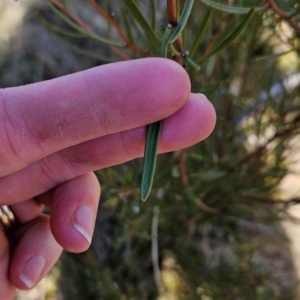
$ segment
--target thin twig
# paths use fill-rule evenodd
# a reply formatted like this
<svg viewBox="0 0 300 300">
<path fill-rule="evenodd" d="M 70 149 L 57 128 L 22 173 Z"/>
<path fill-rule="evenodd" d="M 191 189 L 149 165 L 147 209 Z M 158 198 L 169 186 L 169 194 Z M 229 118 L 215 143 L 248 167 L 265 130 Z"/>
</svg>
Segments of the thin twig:
<svg viewBox="0 0 300 300">
<path fill-rule="evenodd" d="M 226 14 L 221 21 L 216 32 L 209 42 L 204 52 L 204 55 L 207 55 L 211 50 L 215 44 L 215 43 L 221 34 L 225 27 L 225 26 L 227 23 L 229 16 L 230 15 Z M 227 3 L 228 6 L 233 5 L 233 1 L 232 0 L 228 0 Z"/>
<path fill-rule="evenodd" d="M 292 198 L 288 200 L 278 200 L 270 198 L 267 198 L 259 196 L 249 195 L 241 193 L 237 193 L 235 196 L 244 200 L 249 200 L 249 201 L 261 203 L 279 205 L 277 204 L 286 205 L 296 205 L 300 203 L 300 198 Z"/>
<path fill-rule="evenodd" d="M 284 20 L 300 35 L 300 26 L 295 20 L 291 19 L 291 18 L 288 14 L 283 11 L 275 4 L 274 0 L 267 0 L 267 2 L 271 10 L 277 15 Z"/>
<path fill-rule="evenodd" d="M 177 4 L 177 0 L 167 0 L 167 6 L 168 20 L 170 24 L 174 27 L 176 27 L 178 23 L 178 15 L 179 15 L 177 10 L 178 6 Z M 180 161 L 180 171 L 181 173 L 184 186 L 187 187 L 189 186 L 189 181 L 187 175 L 184 156 L 185 156 L 184 151 L 181 152 Z M 183 47 L 183 41 L 182 36 L 181 34 L 175 42 L 175 48 L 177 52 L 183 53 L 184 52 Z M 183 61 L 181 56 L 175 56 L 174 58 L 176 62 L 180 64 L 181 65 L 183 65 Z"/>
<path fill-rule="evenodd" d="M 219 26 L 217 31 L 210 40 L 204 52 L 204 56 L 208 54 L 210 52 L 216 41 L 220 35 L 224 27 L 224 26 L 222 21 L 221 24 Z"/>
<path fill-rule="evenodd" d="M 178 14 L 179 16 L 177 9 L 178 9 L 177 0 L 167 0 L 167 6 L 168 20 L 170 24 L 174 27 L 176 27 L 178 23 Z M 180 165 L 179 165 L 182 178 L 184 187 L 188 187 L 189 185 L 189 180 L 187 174 L 185 162 L 185 153 L 183 150 L 180 155 Z M 175 50 L 181 53 L 183 53 L 183 41 L 182 36 L 181 34 L 175 42 Z M 182 65 L 183 64 L 182 57 L 180 56 L 175 56 L 174 58 L 176 62 L 177 62 Z"/>
<path fill-rule="evenodd" d="M 248 201 L 272 205 L 282 205 L 286 207 L 289 206 L 296 205 L 300 204 L 300 198 L 293 198 L 286 200 L 277 200 L 272 198 L 268 198 L 260 196 L 252 195 L 241 193 L 237 193 L 236 192 L 235 197 L 242 199 L 244 201 Z M 200 209 L 208 213 L 218 213 L 218 210 L 214 208 L 209 206 L 204 202 L 200 199 L 197 199 L 195 203 L 199 209 Z"/>
<path fill-rule="evenodd" d="M 217 30 L 213 36 L 210 40 L 204 52 L 204 55 L 210 54 L 209 53 L 215 44 L 217 40 L 223 31 L 228 21 L 229 15 L 225 15 L 221 21 L 217 29 Z"/>
<path fill-rule="evenodd" d="M 178 22 L 177 15 L 177 5 L 176 0 L 169 0 L 167 1 L 167 5 L 168 15 L 169 23 L 174 27 L 176 26 Z"/>
<path fill-rule="evenodd" d="M 174 27 L 178 24 L 177 9 L 177 5 L 176 0 L 167 0 L 167 4 L 168 20 L 170 24 Z M 183 42 L 182 35 L 180 35 L 175 42 L 175 47 L 178 52 L 183 53 Z M 179 63 L 181 65 L 183 64 L 182 57 L 180 56 L 175 56 L 175 61 Z"/>
<path fill-rule="evenodd" d="M 139 189 L 135 188 L 134 189 L 130 189 L 123 192 L 118 193 L 118 196 L 122 198 L 125 198 L 133 195 L 137 195 L 139 193 Z"/>
<path fill-rule="evenodd" d="M 93 30 L 81 20 L 77 17 L 70 11 L 59 2 L 60 1 L 54 0 L 49 0 L 51 4 L 52 4 L 59 9 L 64 13 L 73 21 L 88 33 L 93 33 Z M 130 58 L 122 51 L 121 50 L 109 45 L 107 46 L 117 55 L 122 59 L 125 60 L 129 60 Z"/>
<path fill-rule="evenodd" d="M 216 213 L 217 211 L 216 209 L 209 206 L 200 199 L 197 199 L 199 200 L 195 200 L 197 201 L 195 202 L 198 207 L 199 208 L 204 211 L 210 213 Z"/>
<path fill-rule="evenodd" d="M 120 36 L 123 40 L 127 46 L 129 48 L 133 51 L 144 55 L 149 56 L 149 53 L 132 44 L 128 39 L 116 20 L 115 20 L 114 16 L 107 13 L 93 0 L 89 2 L 91 3 L 91 4 L 96 11 L 110 22 L 113 24 Z"/>
<path fill-rule="evenodd" d="M 62 11 L 72 20 L 78 25 L 86 31 L 90 33 L 92 33 L 92 29 L 81 20 L 73 14 L 60 3 L 59 1 L 55 0 L 49 0 L 51 4 L 52 4 L 58 8 Z"/>
<path fill-rule="evenodd" d="M 292 133 L 299 128 L 300 120 L 300 115 L 299 115 L 294 118 L 289 127 L 283 130 L 279 131 L 276 132 L 271 138 L 267 140 L 265 144 L 259 147 L 253 152 L 249 154 L 238 162 L 236 165 L 228 169 L 225 176 L 229 173 L 231 173 L 238 168 L 242 166 L 252 160 L 252 159 L 259 158 L 265 153 L 270 143 L 279 138 L 281 138 L 287 136 Z"/>
</svg>

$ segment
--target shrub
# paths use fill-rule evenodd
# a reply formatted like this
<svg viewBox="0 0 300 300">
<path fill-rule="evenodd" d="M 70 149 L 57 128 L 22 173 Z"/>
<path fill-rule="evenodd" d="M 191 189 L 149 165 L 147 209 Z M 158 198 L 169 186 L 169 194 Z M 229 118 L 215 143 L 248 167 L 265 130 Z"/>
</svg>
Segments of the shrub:
<svg viewBox="0 0 300 300">
<path fill-rule="evenodd" d="M 274 224 L 283 217 L 288 217 L 286 207 L 299 199 L 286 199 L 279 192 L 278 185 L 289 171 L 289 153 L 291 142 L 298 136 L 300 119 L 299 108 L 299 95 L 300 13 L 298 1 L 267 0 L 264 4 L 257 0 L 242 0 L 237 3 L 211 0 L 173 1 L 87 1 L 86 5 L 93 16 L 97 13 L 96 21 L 90 22 L 82 13 L 73 11 L 73 1 L 49 0 L 49 7 L 60 22 L 49 21 L 40 15 L 40 19 L 64 44 L 83 55 L 93 57 L 100 64 L 119 60 L 161 55 L 162 41 L 171 37 L 180 25 L 183 30 L 167 47 L 167 56 L 181 64 L 187 71 L 191 79 L 193 92 L 205 93 L 215 106 L 218 118 L 216 129 L 209 139 L 191 148 L 159 157 L 152 192 L 148 201 L 142 205 L 138 188 L 142 170 L 142 159 L 97 172 L 102 185 L 102 207 L 98 217 L 97 229 L 91 250 L 81 255 L 66 254 L 61 263 L 62 277 L 62 287 L 67 299 L 259 299 L 291 299 L 295 280 L 284 235 Z M 188 16 L 188 4 L 193 6 L 186 24 L 182 23 L 182 12 Z"/>
</svg>

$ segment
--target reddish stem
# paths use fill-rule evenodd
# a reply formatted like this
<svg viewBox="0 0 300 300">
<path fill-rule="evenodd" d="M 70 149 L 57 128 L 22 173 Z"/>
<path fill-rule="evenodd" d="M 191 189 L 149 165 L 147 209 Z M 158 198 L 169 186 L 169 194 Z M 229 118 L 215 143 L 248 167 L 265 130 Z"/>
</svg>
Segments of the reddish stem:
<svg viewBox="0 0 300 300">
<path fill-rule="evenodd" d="M 55 0 L 49 0 L 51 4 L 52 4 L 58 8 L 62 11 L 72 20 L 78 25 L 86 31 L 90 33 L 92 32 L 92 29 L 81 20 L 79 18 L 74 15 L 62 5 L 59 1 Z"/>
<path fill-rule="evenodd" d="M 123 40 L 127 46 L 129 48 L 133 51 L 144 55 L 149 56 L 148 52 L 145 51 L 134 45 L 129 41 L 121 28 L 113 16 L 106 13 L 94 0 L 90 1 L 90 2 L 94 9 L 101 15 L 114 25 L 120 36 Z"/>
<path fill-rule="evenodd" d="M 298 34 L 299 36 L 300 34 L 300 25 L 295 21 L 290 18 L 288 14 L 287 14 L 283 11 L 275 4 L 274 0 L 267 0 L 267 2 L 271 10 L 277 15 L 286 21 Z"/>
</svg>

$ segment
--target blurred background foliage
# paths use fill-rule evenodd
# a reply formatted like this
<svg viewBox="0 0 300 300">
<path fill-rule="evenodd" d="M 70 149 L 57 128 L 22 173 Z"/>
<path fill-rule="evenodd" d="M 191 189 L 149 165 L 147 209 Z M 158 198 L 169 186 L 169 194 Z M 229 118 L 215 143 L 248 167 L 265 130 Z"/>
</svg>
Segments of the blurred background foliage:
<svg viewBox="0 0 300 300">
<path fill-rule="evenodd" d="M 206 94 L 216 108 L 217 124 L 213 133 L 207 140 L 188 149 L 159 156 L 153 190 L 146 203 L 141 203 L 139 192 L 142 159 L 138 159 L 132 162 L 96 172 L 102 186 L 101 206 L 98 214 L 95 235 L 90 250 L 82 254 L 65 253 L 54 271 L 61 299 L 155 299 L 164 300 L 195 299 L 208 300 L 299 299 L 297 292 L 298 280 L 289 249 L 288 240 L 280 224 L 280 220 L 293 219 L 287 208 L 300 202 L 299 192 L 287 193 L 280 190 L 281 182 L 294 170 L 291 166 L 300 165 L 294 153 L 299 148 L 300 98 L 300 8 L 298 0 L 225 0 L 196 0 L 183 35 L 183 42 L 170 49 L 169 57 L 183 64 L 192 79 L 192 91 Z M 50 7 L 33 0 L 27 3 L 27 11 L 21 12 L 20 27 L 8 37 L 2 34 L 0 46 L 0 87 L 14 86 L 52 78 L 109 62 L 159 55 L 162 35 L 159 23 L 166 27 L 168 23 L 166 1 L 89 1 L 77 0 L 67 1 L 49 0 Z M 5 9 L 13 7 L 15 16 L 22 4 L 6 0 L 0 13 L 0 25 L 5 29 Z M 257 9 L 250 20 L 249 11 L 254 5 Z M 177 1 L 181 11 L 186 1 Z M 200 71 L 195 68 L 195 62 L 201 67 Z M 120 47 L 111 46 L 116 42 Z M 178 52 L 184 55 L 174 56 Z"/>
</svg>

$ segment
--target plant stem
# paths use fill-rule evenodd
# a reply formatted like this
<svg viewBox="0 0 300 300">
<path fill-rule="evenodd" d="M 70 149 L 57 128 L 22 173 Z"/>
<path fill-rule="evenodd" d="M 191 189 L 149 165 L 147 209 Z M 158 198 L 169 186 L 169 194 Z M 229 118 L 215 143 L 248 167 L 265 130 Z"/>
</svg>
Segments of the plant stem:
<svg viewBox="0 0 300 300">
<path fill-rule="evenodd" d="M 275 4 L 274 0 L 267 0 L 267 2 L 271 10 L 277 15 L 281 18 L 285 20 L 297 33 L 300 37 L 300 27 L 297 23 L 296 21 L 292 20 L 290 16 L 283 11 Z"/>
<path fill-rule="evenodd" d="M 167 0 L 167 8 L 169 24 L 170 22 L 174 27 L 176 26 L 178 22 L 177 15 L 177 5 L 176 0 Z"/>
<path fill-rule="evenodd" d="M 59 9 L 67 16 L 73 21 L 80 27 L 86 31 L 87 33 L 92 34 L 93 32 L 93 30 L 71 12 L 58 1 L 56 0 L 49 0 L 49 2 Z M 108 45 L 107 45 L 111 50 L 123 60 L 127 60 L 131 59 L 127 56 L 127 54 L 115 47 Z"/>
<path fill-rule="evenodd" d="M 83 29 L 87 32 L 92 33 L 92 29 L 88 26 L 85 23 L 75 16 L 65 7 L 58 1 L 56 0 L 50 0 L 49 2 L 58 8 L 63 12 L 72 20 Z"/>
<path fill-rule="evenodd" d="M 168 20 L 170 24 L 172 24 L 173 27 L 176 27 L 178 23 L 178 13 L 177 8 L 178 10 L 178 4 L 179 0 L 167 0 L 167 4 Z M 175 43 L 175 48 L 178 52 L 182 53 L 183 51 L 183 41 L 181 33 L 176 40 Z M 177 56 L 173 59 L 181 65 L 183 64 L 182 58 L 181 56 Z"/>
<path fill-rule="evenodd" d="M 177 18 L 177 4 L 176 0 L 167 0 L 167 7 L 169 23 L 165 31 L 162 43 L 161 53 L 161 57 L 167 58 L 167 50 L 170 44 L 174 42 L 177 43 L 177 47 L 176 51 L 179 51 L 181 55 L 175 57 L 176 61 L 182 65 L 182 60 L 184 52 L 182 49 L 182 37 L 181 33 L 184 27 L 185 26 L 193 4 L 193 0 L 187 0 L 181 16 L 178 23 Z M 162 125 L 162 121 L 159 121 L 152 124 L 148 125 L 147 129 L 147 133 L 144 154 L 144 159 L 142 176 L 141 185 L 141 197 L 142 201 L 146 201 L 151 191 L 156 166 L 157 152 Z M 176 33 L 174 36 L 174 32 Z"/>
<path fill-rule="evenodd" d="M 127 46 L 129 48 L 133 51 L 144 55 L 149 57 L 149 53 L 132 44 L 128 39 L 116 20 L 115 19 L 112 15 L 110 15 L 103 10 L 94 0 L 91 0 L 90 2 L 94 9 L 105 18 L 112 24 L 113 24 L 120 36 L 123 40 Z"/>
</svg>

